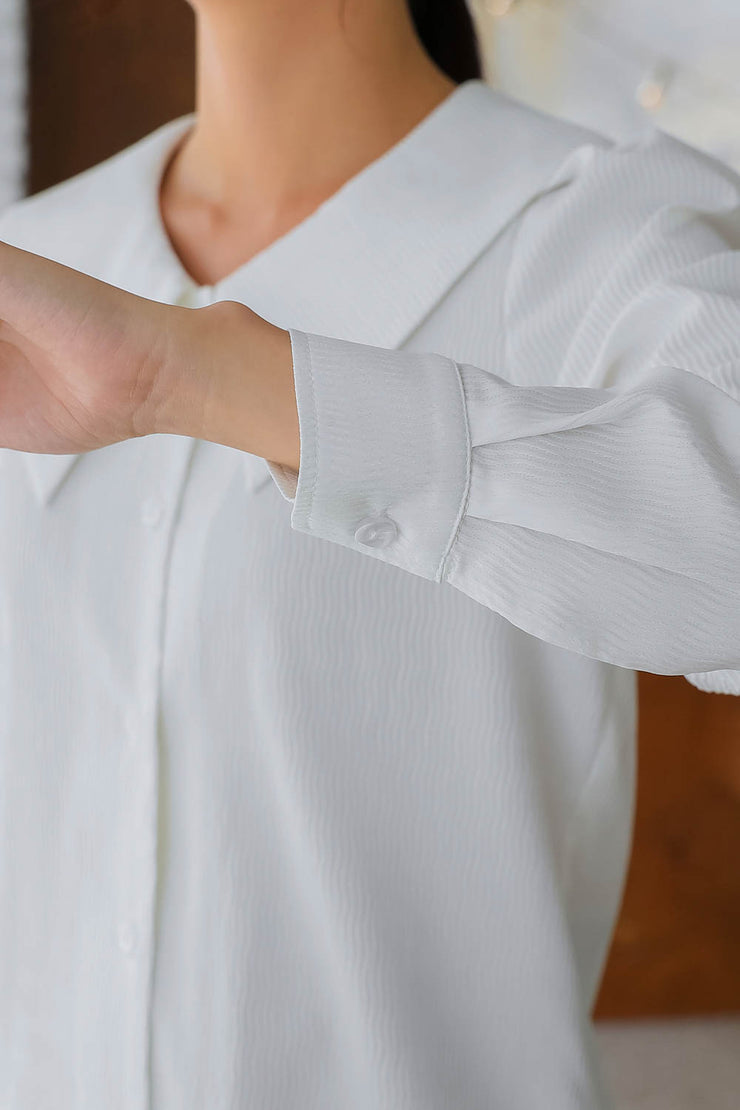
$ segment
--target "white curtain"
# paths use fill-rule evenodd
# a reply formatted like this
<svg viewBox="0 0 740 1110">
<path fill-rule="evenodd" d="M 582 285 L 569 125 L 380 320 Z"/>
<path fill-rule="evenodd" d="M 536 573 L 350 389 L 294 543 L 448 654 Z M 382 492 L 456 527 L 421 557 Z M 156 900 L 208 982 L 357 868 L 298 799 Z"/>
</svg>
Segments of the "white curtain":
<svg viewBox="0 0 740 1110">
<path fill-rule="evenodd" d="M 25 122 L 26 70 L 25 32 L 26 28 L 25 0 L 0 0 L 0 209 L 22 194 L 26 164 L 26 126 Z"/>
<path fill-rule="evenodd" d="M 656 126 L 740 169 L 740 0 L 472 0 L 479 15 L 492 82 L 506 92 L 533 105 L 623 140 L 631 140 Z"/>
</svg>

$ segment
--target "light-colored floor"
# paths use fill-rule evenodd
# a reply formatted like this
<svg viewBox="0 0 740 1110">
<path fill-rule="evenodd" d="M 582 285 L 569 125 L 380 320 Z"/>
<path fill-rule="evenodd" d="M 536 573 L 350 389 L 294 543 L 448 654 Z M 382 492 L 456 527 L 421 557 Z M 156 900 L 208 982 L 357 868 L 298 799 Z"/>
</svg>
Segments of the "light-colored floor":
<svg viewBox="0 0 740 1110">
<path fill-rule="evenodd" d="M 618 1110 L 740 1110 L 740 1014 L 737 1019 L 687 1020 L 630 1022 L 599 1022 L 596 1026 L 597 1039 L 602 1049 L 606 1076 L 613 1092 Z"/>
</svg>

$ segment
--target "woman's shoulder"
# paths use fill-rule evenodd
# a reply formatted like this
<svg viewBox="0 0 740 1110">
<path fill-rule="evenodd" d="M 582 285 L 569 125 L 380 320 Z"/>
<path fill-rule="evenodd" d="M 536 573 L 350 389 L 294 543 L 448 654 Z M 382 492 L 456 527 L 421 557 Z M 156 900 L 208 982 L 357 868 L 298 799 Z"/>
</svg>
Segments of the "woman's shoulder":
<svg viewBox="0 0 740 1110">
<path fill-rule="evenodd" d="M 529 208 L 526 215 L 526 235 L 561 235 L 566 225 L 576 234 L 571 243 L 578 242 L 592 255 L 601 239 L 612 249 L 642 231 L 646 224 L 662 224 L 667 232 L 689 214 L 730 214 L 740 207 L 740 175 L 731 167 L 663 132 L 657 130 L 634 141 L 578 148 L 563 163 L 547 189 Z"/>
<path fill-rule="evenodd" d="M 156 191 L 160 165 L 179 132 L 187 127 L 187 117 L 168 123 L 83 172 L 12 204 L 0 212 L 0 240 L 77 268 L 85 269 L 84 261 L 106 241 L 110 249 L 123 238 L 138 205 Z"/>
<path fill-rule="evenodd" d="M 507 358 L 514 367 L 540 361 L 542 380 L 576 385 L 590 383 L 603 367 L 626 359 L 630 344 L 649 353 L 670 326 L 677 336 L 701 315 L 709 321 L 719 304 L 740 305 L 740 177 L 726 165 L 664 133 L 656 132 L 637 141 L 600 148 L 591 145 L 575 150 L 559 168 L 549 186 L 522 211 L 508 268 L 506 286 Z M 708 323 L 702 337 L 706 349 L 717 347 L 715 362 L 724 357 L 727 335 Z"/>
</svg>

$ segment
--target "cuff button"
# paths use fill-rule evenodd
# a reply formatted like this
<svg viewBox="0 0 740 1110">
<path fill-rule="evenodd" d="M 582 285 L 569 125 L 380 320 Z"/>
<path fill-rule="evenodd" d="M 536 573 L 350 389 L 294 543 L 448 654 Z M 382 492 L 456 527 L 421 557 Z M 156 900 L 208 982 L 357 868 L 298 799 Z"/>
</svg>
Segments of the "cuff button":
<svg viewBox="0 0 740 1110">
<path fill-rule="evenodd" d="M 378 548 L 386 547 L 395 541 L 398 535 L 398 526 L 391 518 L 385 515 L 365 518 L 356 529 L 354 537 L 356 541 L 364 546 Z"/>
</svg>

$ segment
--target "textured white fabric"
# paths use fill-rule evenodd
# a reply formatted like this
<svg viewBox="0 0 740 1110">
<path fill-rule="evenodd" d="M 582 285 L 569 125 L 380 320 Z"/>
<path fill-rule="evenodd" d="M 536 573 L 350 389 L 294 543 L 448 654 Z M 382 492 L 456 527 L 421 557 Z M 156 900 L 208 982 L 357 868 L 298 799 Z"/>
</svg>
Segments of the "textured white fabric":
<svg viewBox="0 0 740 1110">
<path fill-rule="evenodd" d="M 625 142 L 650 131 L 655 126 L 740 169 L 740 137 L 737 121 L 740 110 L 740 71 L 736 62 L 740 37 L 740 5 L 734 0 L 631 0 L 516 0 L 504 18 L 495 18 L 481 6 L 479 23 L 489 67 L 500 89 L 532 105 Z"/>
<path fill-rule="evenodd" d="M 25 96 L 26 88 L 25 11 L 24 0 L 0 0 L 0 210 L 21 195 L 26 159 Z"/>
<path fill-rule="evenodd" d="M 595 1110 L 607 1106 L 588 1019 L 619 902 L 628 852 L 634 784 L 635 663 L 681 671 L 740 667 L 730 643 L 737 507 L 732 285 L 735 178 L 672 143 L 616 154 L 600 139 L 533 113 L 470 81 L 308 219 L 214 288 L 193 287 L 161 229 L 156 192 L 166 158 L 190 123 L 180 119 L 83 176 L 15 206 L 0 223 L 0 236 L 146 296 L 193 306 L 236 298 L 293 333 L 303 456 L 291 506 L 291 476 L 248 454 L 175 436 L 146 436 L 79 457 L 0 453 L 0 1098 L 2 1108 L 238 1110 Z M 384 547 L 361 547 L 354 530 L 385 512 L 398 523 L 398 539 Z"/>
<path fill-rule="evenodd" d="M 734 175 L 663 135 L 628 149 L 581 149 L 561 170 L 548 194 L 523 214 L 505 287 L 497 288 L 506 343 L 494 370 L 435 355 L 383 350 L 291 330 L 301 436 L 301 474 L 274 473 L 281 492 L 293 502 L 292 527 L 354 548 L 439 582 L 446 581 L 541 639 L 619 666 L 688 675 L 700 688 L 740 694 L 740 255 L 740 182 Z M 353 538 L 357 520 L 383 512 L 400 525 L 396 543 L 371 550 Z"/>
</svg>

